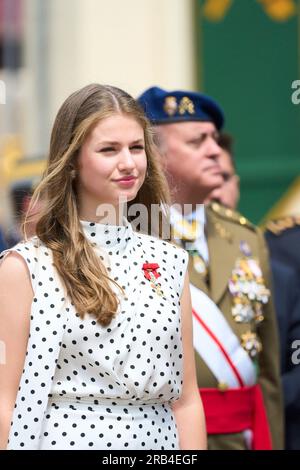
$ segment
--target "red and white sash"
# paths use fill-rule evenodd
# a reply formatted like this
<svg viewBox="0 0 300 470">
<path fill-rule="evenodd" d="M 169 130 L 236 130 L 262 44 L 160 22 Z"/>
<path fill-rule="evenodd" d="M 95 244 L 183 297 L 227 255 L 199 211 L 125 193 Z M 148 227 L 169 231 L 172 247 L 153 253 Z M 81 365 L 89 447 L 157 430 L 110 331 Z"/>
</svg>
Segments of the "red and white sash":
<svg viewBox="0 0 300 470">
<path fill-rule="evenodd" d="M 260 387 L 256 382 L 256 370 L 254 365 L 247 353 L 241 346 L 238 338 L 233 332 L 216 304 L 203 292 L 194 286 L 190 284 L 193 310 L 193 325 L 194 347 L 219 382 L 224 383 L 229 387 L 226 391 L 221 391 L 217 388 L 199 388 L 202 399 L 206 419 L 207 431 L 210 435 L 217 434 L 240 433 L 244 433 L 246 448 L 257 450 L 272 450 L 272 443 L 270 431 L 262 393 Z"/>
<path fill-rule="evenodd" d="M 226 383 L 231 388 L 242 387 L 246 385 L 250 386 L 256 384 L 256 369 L 251 359 L 241 345 L 238 338 L 233 332 L 222 313 L 214 302 L 203 292 L 192 284 L 190 285 L 193 310 L 193 330 L 194 348 L 207 365 L 217 379 L 219 383 Z"/>
</svg>

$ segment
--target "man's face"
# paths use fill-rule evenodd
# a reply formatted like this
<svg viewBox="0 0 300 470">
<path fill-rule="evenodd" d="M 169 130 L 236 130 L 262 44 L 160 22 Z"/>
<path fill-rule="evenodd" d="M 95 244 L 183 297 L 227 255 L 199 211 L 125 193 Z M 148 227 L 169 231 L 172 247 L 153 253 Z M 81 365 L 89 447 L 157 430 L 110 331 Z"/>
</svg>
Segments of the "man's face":
<svg viewBox="0 0 300 470">
<path fill-rule="evenodd" d="M 217 143 L 218 134 L 214 124 L 210 122 L 196 122 L 182 122 L 158 126 L 158 131 L 161 138 L 161 150 L 163 161 L 170 184 L 176 188 L 184 186 L 187 200 L 182 202 L 191 202 L 194 197 L 195 202 L 200 202 L 214 189 L 221 185 L 223 181 L 219 164 L 218 159 L 221 150 Z"/>
<path fill-rule="evenodd" d="M 224 205 L 232 209 L 236 209 L 239 199 L 240 192 L 239 189 L 239 179 L 238 175 L 236 175 L 232 160 L 228 152 L 222 149 L 221 153 L 219 157 L 219 163 L 221 167 L 222 173 L 223 181 L 222 185 L 214 190 L 209 194 L 208 201 L 214 200 L 219 202 Z"/>
</svg>

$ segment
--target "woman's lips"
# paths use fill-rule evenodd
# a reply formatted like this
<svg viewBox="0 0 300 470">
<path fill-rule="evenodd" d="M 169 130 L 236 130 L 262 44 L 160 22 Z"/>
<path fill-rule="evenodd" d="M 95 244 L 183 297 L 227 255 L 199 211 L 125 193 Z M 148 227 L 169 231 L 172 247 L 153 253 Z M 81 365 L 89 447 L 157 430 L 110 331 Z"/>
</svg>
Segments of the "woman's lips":
<svg viewBox="0 0 300 470">
<path fill-rule="evenodd" d="M 137 178 L 132 176 L 128 176 L 115 180 L 114 180 L 117 184 L 123 187 L 130 187 L 134 185 Z"/>
</svg>

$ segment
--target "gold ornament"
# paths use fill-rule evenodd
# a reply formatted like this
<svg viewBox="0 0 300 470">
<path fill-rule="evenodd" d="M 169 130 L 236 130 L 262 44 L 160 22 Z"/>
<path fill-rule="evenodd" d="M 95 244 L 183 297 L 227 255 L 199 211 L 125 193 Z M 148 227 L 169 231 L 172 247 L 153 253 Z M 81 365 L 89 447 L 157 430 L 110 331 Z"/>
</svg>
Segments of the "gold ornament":
<svg viewBox="0 0 300 470">
<path fill-rule="evenodd" d="M 250 331 L 247 332 L 241 335 L 241 344 L 242 346 L 252 359 L 256 358 L 259 352 L 260 353 L 262 349 L 262 345 L 256 334 Z"/>
<path fill-rule="evenodd" d="M 169 116 L 173 116 L 177 111 L 177 102 L 176 97 L 172 96 L 165 97 L 163 109 Z"/>
<path fill-rule="evenodd" d="M 193 114 L 195 113 L 194 104 L 188 97 L 184 97 L 180 100 L 178 112 L 182 115 L 186 113 Z"/>
</svg>

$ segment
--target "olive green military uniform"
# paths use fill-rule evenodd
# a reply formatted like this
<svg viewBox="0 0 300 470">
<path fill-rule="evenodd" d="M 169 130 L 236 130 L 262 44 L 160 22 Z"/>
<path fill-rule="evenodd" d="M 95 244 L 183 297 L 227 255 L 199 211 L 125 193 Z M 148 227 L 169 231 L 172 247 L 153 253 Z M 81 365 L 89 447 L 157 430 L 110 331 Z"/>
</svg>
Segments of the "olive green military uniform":
<svg viewBox="0 0 300 470">
<path fill-rule="evenodd" d="M 267 249 L 261 231 L 239 214 L 223 207 L 218 204 L 214 203 L 206 207 L 206 236 L 208 244 L 209 256 L 208 281 L 195 270 L 192 258 L 190 257 L 189 270 L 190 282 L 206 293 L 217 305 L 224 315 L 228 323 L 235 334 L 242 341 L 251 332 L 256 334 L 262 345 L 262 349 L 258 356 L 258 381 L 262 388 L 268 418 L 272 437 L 273 449 L 283 449 L 283 423 L 281 389 L 279 370 L 279 359 L 278 342 L 276 322 L 272 299 L 270 298 L 267 304 L 263 306 L 263 319 L 258 325 L 254 320 L 238 322 L 234 319 L 232 312 L 233 297 L 228 288 L 228 283 L 237 261 L 241 256 L 240 242 L 245 242 L 251 251 L 251 257 L 257 260 L 262 271 L 266 286 L 270 288 L 270 276 Z M 211 435 L 208 439 L 210 449 L 246 449 L 245 438 L 242 434 Z M 196 352 L 196 362 L 199 388 L 215 388 L 219 386 L 215 377 Z"/>
</svg>

